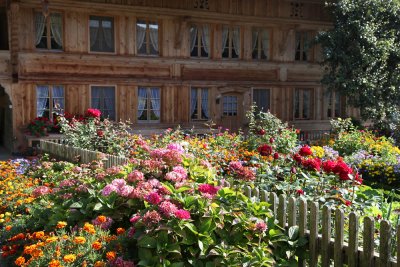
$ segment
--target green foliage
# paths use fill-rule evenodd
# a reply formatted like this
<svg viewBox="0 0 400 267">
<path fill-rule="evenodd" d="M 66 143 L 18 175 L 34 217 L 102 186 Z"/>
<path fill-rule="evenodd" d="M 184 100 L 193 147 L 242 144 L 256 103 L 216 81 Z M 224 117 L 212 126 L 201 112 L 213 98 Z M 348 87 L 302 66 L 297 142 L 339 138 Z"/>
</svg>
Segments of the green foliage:
<svg viewBox="0 0 400 267">
<path fill-rule="evenodd" d="M 349 103 L 360 108 L 363 119 L 372 119 L 378 122 L 398 121 L 400 97 L 400 32 L 398 28 L 400 24 L 400 2 L 393 0 L 384 1 L 378 0 L 338 0 L 329 5 L 332 11 L 334 26 L 331 30 L 320 33 L 317 40 L 323 47 L 324 60 L 323 64 L 327 68 L 322 83 L 330 89 L 338 91 L 348 99 Z"/>
</svg>

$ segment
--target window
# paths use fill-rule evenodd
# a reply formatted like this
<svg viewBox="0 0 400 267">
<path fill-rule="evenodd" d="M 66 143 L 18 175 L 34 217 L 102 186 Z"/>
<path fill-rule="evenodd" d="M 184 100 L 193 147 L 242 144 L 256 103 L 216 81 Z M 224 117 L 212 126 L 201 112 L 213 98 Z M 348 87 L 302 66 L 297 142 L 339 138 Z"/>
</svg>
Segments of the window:
<svg viewBox="0 0 400 267">
<path fill-rule="evenodd" d="M 138 110 L 137 117 L 138 121 L 146 122 L 156 122 L 160 121 L 160 105 L 161 101 L 160 94 L 160 88 L 152 87 L 139 87 L 138 92 Z"/>
<path fill-rule="evenodd" d="M 8 30 L 7 15 L 7 11 L 5 7 L 0 7 L 0 50 L 7 50 L 9 49 L 8 36 Z"/>
<path fill-rule="evenodd" d="M 270 41 L 270 35 L 268 30 L 255 28 L 252 33 L 252 45 L 253 43 L 252 51 L 252 58 L 261 60 L 264 59 L 269 59 Z"/>
<path fill-rule="evenodd" d="M 241 48 L 240 43 L 241 43 L 240 34 L 240 28 L 238 27 L 233 27 L 224 25 L 222 29 L 222 58 L 239 58 L 240 56 L 240 52 Z"/>
<path fill-rule="evenodd" d="M 209 118 L 209 89 L 207 88 L 192 88 L 191 91 L 190 112 L 192 121 L 193 120 L 208 120 Z"/>
<path fill-rule="evenodd" d="M 209 57 L 210 53 L 210 33 L 209 26 L 207 25 L 192 25 L 190 28 L 190 56 L 193 57 L 205 57 L 205 58 Z"/>
<path fill-rule="evenodd" d="M 231 96 L 223 96 L 223 116 L 237 116 L 238 112 L 238 98 L 237 96 L 233 96 L 229 95 Z"/>
<path fill-rule="evenodd" d="M 37 110 L 36 115 L 38 117 L 46 117 L 53 121 L 56 116 L 64 113 L 65 100 L 64 99 L 64 87 L 60 85 L 37 85 L 36 88 L 36 98 L 37 102 L 36 109 Z"/>
<path fill-rule="evenodd" d="M 110 119 L 115 120 L 115 87 L 109 86 L 92 86 L 91 89 L 91 108 L 99 109 L 102 113 L 102 117 L 105 117 Z"/>
<path fill-rule="evenodd" d="M 40 12 L 35 12 L 35 44 L 36 48 L 43 49 L 62 50 L 63 46 L 63 21 L 61 13 L 52 13 L 46 17 Z"/>
<path fill-rule="evenodd" d="M 90 52 L 114 52 L 114 20 L 112 17 L 108 17 L 90 16 L 89 24 L 90 32 Z"/>
<path fill-rule="evenodd" d="M 326 116 L 329 118 L 336 118 L 341 116 L 341 98 L 339 93 L 338 92 L 330 91 L 327 94 L 327 104 L 328 102 L 327 108 L 327 112 Z"/>
<path fill-rule="evenodd" d="M 253 89 L 253 101 L 256 105 L 256 112 L 262 111 L 265 112 L 269 110 L 270 110 L 270 90 L 268 89 Z"/>
<path fill-rule="evenodd" d="M 296 32 L 296 39 L 295 56 L 295 60 L 298 61 L 310 61 L 311 59 L 310 57 L 311 53 L 310 48 L 311 34 L 308 32 Z"/>
<path fill-rule="evenodd" d="M 159 55 L 159 43 L 158 39 L 159 33 L 159 27 L 157 22 L 151 22 L 143 20 L 138 20 L 136 24 L 136 37 L 137 53 L 141 55 Z"/>
<path fill-rule="evenodd" d="M 312 115 L 313 99 L 313 90 L 311 89 L 295 89 L 294 106 L 294 118 L 302 120 L 300 119 L 306 120 L 311 119 Z"/>
</svg>

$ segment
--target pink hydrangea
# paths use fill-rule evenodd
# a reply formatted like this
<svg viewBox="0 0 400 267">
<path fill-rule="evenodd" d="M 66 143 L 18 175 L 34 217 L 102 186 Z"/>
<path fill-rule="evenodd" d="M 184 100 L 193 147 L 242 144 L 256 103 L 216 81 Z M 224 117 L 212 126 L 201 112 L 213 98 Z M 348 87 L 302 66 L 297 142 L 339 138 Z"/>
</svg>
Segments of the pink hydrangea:
<svg viewBox="0 0 400 267">
<path fill-rule="evenodd" d="M 62 181 L 61 181 L 59 185 L 60 188 L 71 187 L 77 184 L 78 182 L 77 180 L 73 179 L 67 179 Z"/>
<path fill-rule="evenodd" d="M 216 195 L 220 188 L 221 187 L 216 187 L 212 185 L 208 184 L 202 184 L 200 185 L 199 185 L 198 189 L 203 195 L 204 196 L 208 198 L 212 198 Z"/>
<path fill-rule="evenodd" d="M 151 193 L 145 197 L 145 200 L 151 204 L 156 205 L 160 203 L 162 199 L 160 195 L 158 193 L 154 192 L 152 193 Z"/>
<path fill-rule="evenodd" d="M 108 196 L 113 192 L 118 192 L 118 188 L 114 185 L 113 184 L 109 184 L 105 186 L 102 191 L 102 195 L 104 196 Z"/>
<path fill-rule="evenodd" d="M 261 233 L 266 231 L 267 230 L 267 226 L 265 222 L 264 221 L 260 221 L 256 223 L 255 228 L 256 231 Z"/>
<path fill-rule="evenodd" d="M 236 171 L 242 169 L 243 167 L 242 163 L 238 161 L 231 161 L 229 164 L 229 168 L 234 171 Z"/>
<path fill-rule="evenodd" d="M 182 160 L 182 154 L 180 151 L 174 150 L 167 150 L 167 151 L 162 157 L 163 161 L 168 165 L 171 166 L 175 166 L 181 164 Z"/>
<path fill-rule="evenodd" d="M 124 197 L 128 197 L 133 191 L 134 189 L 135 188 L 129 185 L 124 185 L 126 186 L 121 187 L 119 191 L 119 194 Z"/>
<path fill-rule="evenodd" d="M 180 209 L 176 211 L 175 210 L 174 214 L 177 218 L 183 220 L 187 220 L 191 218 L 190 216 L 190 212 L 186 210 L 182 209 Z"/>
<path fill-rule="evenodd" d="M 142 220 L 145 225 L 150 226 L 156 224 L 161 220 L 161 216 L 160 215 L 157 211 L 153 210 L 154 211 L 147 211 L 145 215 L 144 215 Z"/>
<path fill-rule="evenodd" d="M 182 145 L 176 143 L 172 143 L 168 145 L 167 148 L 167 149 L 171 150 L 175 150 L 182 153 L 184 152 L 184 150 L 182 146 Z"/>
<path fill-rule="evenodd" d="M 134 182 L 143 181 L 144 179 L 144 174 L 140 171 L 138 170 L 134 170 L 134 171 L 128 174 L 127 178 L 128 182 Z"/>
<path fill-rule="evenodd" d="M 163 201 L 158 207 L 161 213 L 167 217 L 171 217 L 170 216 L 175 214 L 176 211 L 178 211 L 178 207 L 174 204 L 169 201 Z"/>
<path fill-rule="evenodd" d="M 33 191 L 32 194 L 34 197 L 38 197 L 44 195 L 49 194 L 51 193 L 51 189 L 49 187 L 45 186 L 40 186 L 36 187 Z"/>
<path fill-rule="evenodd" d="M 182 179 L 186 179 L 187 177 L 187 172 L 185 168 L 181 166 L 175 166 L 173 169 L 173 171 L 178 173 L 182 175 Z"/>
<path fill-rule="evenodd" d="M 174 171 L 170 171 L 172 172 L 169 172 L 165 175 L 165 179 L 172 182 L 177 183 L 183 181 L 185 178 L 185 176 L 184 176 L 180 173 Z"/>
<path fill-rule="evenodd" d="M 123 179 L 115 179 L 112 181 L 112 185 L 116 186 L 117 188 L 121 188 L 126 185 L 126 181 Z"/>
<path fill-rule="evenodd" d="M 155 159 L 162 159 L 162 158 L 167 151 L 168 150 L 164 149 L 158 148 L 159 149 L 155 149 L 150 152 L 150 157 L 154 158 Z"/>
</svg>

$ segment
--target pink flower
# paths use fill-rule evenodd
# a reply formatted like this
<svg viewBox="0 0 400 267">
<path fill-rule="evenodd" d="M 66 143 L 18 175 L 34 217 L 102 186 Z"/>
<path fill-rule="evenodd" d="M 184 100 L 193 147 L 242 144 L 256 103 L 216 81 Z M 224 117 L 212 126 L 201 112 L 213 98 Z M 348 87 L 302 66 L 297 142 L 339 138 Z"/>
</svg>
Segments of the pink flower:
<svg viewBox="0 0 400 267">
<path fill-rule="evenodd" d="M 128 174 L 127 178 L 128 182 L 132 182 L 143 181 L 144 179 L 144 175 L 141 171 L 137 170 L 134 170 L 134 171 Z"/>
<path fill-rule="evenodd" d="M 352 202 L 348 200 L 346 200 L 345 203 L 346 206 L 351 206 L 352 204 Z"/>
<path fill-rule="evenodd" d="M 181 166 L 175 166 L 173 169 L 173 171 L 181 174 L 184 180 L 185 179 L 187 178 L 187 173 L 186 169 Z"/>
<path fill-rule="evenodd" d="M 201 184 L 200 186 L 199 184 L 198 190 L 202 193 L 207 195 L 205 196 L 211 196 L 211 198 L 216 195 L 220 188 L 221 187 L 216 187 L 212 185 L 208 184 Z"/>
<path fill-rule="evenodd" d="M 105 186 L 102 191 L 102 195 L 104 196 L 108 196 L 113 192 L 118 192 L 118 188 L 114 185 L 113 184 L 109 184 Z"/>
<path fill-rule="evenodd" d="M 134 188 L 134 187 L 128 185 L 124 185 L 126 186 L 121 187 L 119 191 L 119 194 L 124 197 L 127 197 L 133 192 Z"/>
<path fill-rule="evenodd" d="M 235 171 L 239 170 L 243 168 L 243 164 L 242 166 L 241 162 L 237 161 L 231 161 L 229 164 L 229 168 L 234 171 Z"/>
<path fill-rule="evenodd" d="M 267 226 L 265 222 L 264 221 L 260 221 L 256 223 L 255 228 L 256 231 L 261 233 L 266 231 L 267 230 Z"/>
<path fill-rule="evenodd" d="M 85 114 L 86 117 L 99 118 L 101 115 L 101 111 L 97 109 L 88 109 Z"/>
<path fill-rule="evenodd" d="M 141 218 L 140 215 L 137 214 L 131 218 L 130 221 L 133 225 L 134 224 Z"/>
<path fill-rule="evenodd" d="M 145 215 L 143 217 L 143 223 L 147 225 L 148 226 L 152 226 L 150 225 L 157 224 L 161 219 L 161 218 L 160 214 L 156 211 L 152 210 L 154 211 L 147 211 Z"/>
<path fill-rule="evenodd" d="M 45 186 L 39 186 L 33 190 L 32 195 L 35 197 L 37 197 L 51 193 L 51 189 L 49 187 Z"/>
<path fill-rule="evenodd" d="M 182 145 L 176 143 L 172 143 L 168 145 L 167 148 L 167 149 L 171 150 L 175 150 L 181 153 L 185 152 L 184 151 L 183 147 L 182 146 Z"/>
<path fill-rule="evenodd" d="M 293 155 L 293 159 L 298 163 L 301 163 L 302 161 L 302 159 L 300 155 L 296 153 L 296 154 Z"/>
<path fill-rule="evenodd" d="M 66 179 L 68 180 L 64 180 L 60 182 L 59 186 L 60 188 L 71 187 L 77 184 L 78 182 L 77 180 L 73 179 Z"/>
<path fill-rule="evenodd" d="M 99 226 L 101 229 L 106 230 L 110 228 L 113 222 L 112 218 L 110 217 L 106 217 L 106 221 L 104 222 L 99 221 L 97 216 L 97 218 L 93 220 L 92 221 L 93 225 Z"/>
<path fill-rule="evenodd" d="M 160 203 L 162 199 L 160 195 L 158 193 L 154 192 L 152 193 L 151 193 L 145 197 L 145 200 L 151 204 L 156 205 Z"/>
<path fill-rule="evenodd" d="M 116 186 L 117 188 L 121 188 L 126 185 L 126 181 L 123 179 L 115 179 L 112 181 L 112 185 Z"/>
<path fill-rule="evenodd" d="M 186 220 L 190 219 L 190 212 L 182 209 L 180 209 L 176 211 L 175 210 L 174 214 L 177 218 L 182 220 Z"/>
<path fill-rule="evenodd" d="M 176 210 L 177 212 L 178 210 L 177 206 L 169 201 L 163 201 L 158 207 L 161 213 L 164 214 L 168 219 L 171 215 L 175 214 Z"/>
<path fill-rule="evenodd" d="M 309 146 L 305 145 L 306 146 L 301 147 L 299 151 L 299 154 L 302 156 L 308 156 L 313 154 L 311 148 Z"/>
<path fill-rule="evenodd" d="M 129 228 L 127 236 L 131 238 L 133 237 L 136 231 L 137 230 L 133 227 Z"/>
</svg>

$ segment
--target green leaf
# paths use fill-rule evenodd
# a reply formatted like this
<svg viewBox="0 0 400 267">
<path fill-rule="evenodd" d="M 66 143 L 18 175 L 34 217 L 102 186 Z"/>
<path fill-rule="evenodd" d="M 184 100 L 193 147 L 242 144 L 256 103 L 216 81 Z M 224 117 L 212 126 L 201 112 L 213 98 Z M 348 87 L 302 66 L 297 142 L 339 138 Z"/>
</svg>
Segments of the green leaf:
<svg viewBox="0 0 400 267">
<path fill-rule="evenodd" d="M 148 236 L 143 236 L 142 238 L 138 240 L 138 243 L 137 243 L 139 247 L 150 248 L 155 248 L 157 246 L 157 242 L 155 238 Z"/>
<path fill-rule="evenodd" d="M 198 240 L 198 244 L 201 251 L 202 252 L 203 252 L 204 246 L 203 247 L 203 242 L 200 240 Z"/>
<path fill-rule="evenodd" d="M 146 248 L 140 248 L 139 246 L 138 251 L 138 255 L 141 261 L 145 261 L 148 262 L 152 260 L 153 255 L 151 250 Z"/>
<path fill-rule="evenodd" d="M 76 202 L 75 202 L 69 206 L 71 207 L 69 208 L 73 208 L 78 209 L 83 207 L 83 203 L 80 201 Z"/>
<path fill-rule="evenodd" d="M 199 229 L 199 232 L 204 233 L 208 232 L 211 227 L 212 219 L 213 218 L 208 218 L 205 220 L 201 221 L 200 226 L 198 229 Z"/>
<path fill-rule="evenodd" d="M 291 227 L 290 227 L 288 231 L 288 235 L 290 240 L 294 240 L 298 238 L 299 228 L 298 226 L 293 226 Z"/>
<path fill-rule="evenodd" d="M 102 209 L 103 207 L 104 206 L 100 203 L 96 203 L 94 207 L 93 206 L 93 211 L 98 211 Z"/>
</svg>

